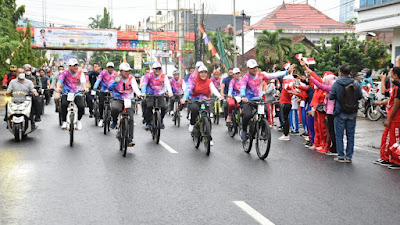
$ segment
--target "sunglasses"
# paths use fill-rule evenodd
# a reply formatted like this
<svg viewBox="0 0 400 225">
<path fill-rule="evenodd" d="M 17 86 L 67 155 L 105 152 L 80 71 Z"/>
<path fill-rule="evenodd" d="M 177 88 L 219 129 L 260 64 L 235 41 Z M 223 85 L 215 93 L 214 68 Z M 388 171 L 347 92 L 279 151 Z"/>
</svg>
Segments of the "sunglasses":
<svg viewBox="0 0 400 225">
<path fill-rule="evenodd" d="M 154 70 L 161 70 L 161 68 L 154 68 Z"/>
<path fill-rule="evenodd" d="M 249 69 L 257 69 L 259 67 L 257 66 L 255 67 Z"/>
<path fill-rule="evenodd" d="M 78 64 L 74 64 L 74 65 L 71 66 L 73 67 L 78 66 Z"/>
<path fill-rule="evenodd" d="M 115 68 L 111 66 L 108 66 L 110 67 L 106 67 L 109 68 Z"/>
</svg>

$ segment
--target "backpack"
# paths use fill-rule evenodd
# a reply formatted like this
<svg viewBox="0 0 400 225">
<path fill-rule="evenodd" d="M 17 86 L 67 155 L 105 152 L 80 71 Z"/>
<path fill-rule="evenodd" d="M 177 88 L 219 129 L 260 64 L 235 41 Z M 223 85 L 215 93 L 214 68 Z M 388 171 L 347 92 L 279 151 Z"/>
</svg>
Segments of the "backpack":
<svg viewBox="0 0 400 225">
<path fill-rule="evenodd" d="M 339 103 L 341 106 L 341 112 L 342 112 L 346 114 L 352 114 L 357 113 L 358 109 L 359 91 L 354 81 L 353 82 L 345 86 L 344 87 L 342 91 L 341 98 L 339 99 Z"/>
</svg>

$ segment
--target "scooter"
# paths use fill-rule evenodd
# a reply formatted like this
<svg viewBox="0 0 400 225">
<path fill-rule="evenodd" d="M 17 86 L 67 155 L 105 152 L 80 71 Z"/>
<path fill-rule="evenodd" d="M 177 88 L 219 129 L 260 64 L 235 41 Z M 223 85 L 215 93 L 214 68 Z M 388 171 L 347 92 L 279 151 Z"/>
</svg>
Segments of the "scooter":
<svg viewBox="0 0 400 225">
<path fill-rule="evenodd" d="M 7 108 L 6 117 L 7 127 L 10 132 L 14 135 L 16 141 L 19 142 L 30 133 L 34 130 L 33 123 L 31 118 L 32 98 L 31 96 L 24 92 L 17 91 L 12 93 L 12 96 L 8 96 L 7 101 Z"/>
</svg>

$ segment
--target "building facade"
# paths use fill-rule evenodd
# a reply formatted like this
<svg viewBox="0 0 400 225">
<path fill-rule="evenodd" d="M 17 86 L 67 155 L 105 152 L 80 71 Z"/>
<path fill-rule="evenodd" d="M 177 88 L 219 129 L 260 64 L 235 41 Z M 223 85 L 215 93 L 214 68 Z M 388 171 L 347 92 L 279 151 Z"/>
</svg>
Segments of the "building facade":
<svg viewBox="0 0 400 225">
<path fill-rule="evenodd" d="M 340 0 L 340 10 L 339 21 L 343 23 L 348 20 L 350 20 L 357 17 L 355 10 L 356 1 L 352 0 Z"/>
</svg>

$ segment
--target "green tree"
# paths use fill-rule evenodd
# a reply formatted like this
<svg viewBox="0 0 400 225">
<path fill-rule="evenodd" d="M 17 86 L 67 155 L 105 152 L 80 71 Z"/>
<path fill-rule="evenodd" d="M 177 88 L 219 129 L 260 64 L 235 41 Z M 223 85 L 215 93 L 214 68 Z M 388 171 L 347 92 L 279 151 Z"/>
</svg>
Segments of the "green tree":
<svg viewBox="0 0 400 225">
<path fill-rule="evenodd" d="M 25 12 L 25 5 L 23 5 L 17 8 L 16 1 L 17 0 L 0 0 L 0 17 L 3 18 L 10 20 L 12 24 L 16 25 L 17 22 L 22 16 Z"/>
<path fill-rule="evenodd" d="M 233 60 L 234 55 L 233 54 L 234 50 L 233 37 L 223 32 L 221 32 L 221 39 L 223 44 L 224 50 L 225 50 L 230 64 L 233 65 Z M 208 46 L 205 46 L 205 59 L 211 60 L 211 64 L 204 63 L 209 66 L 209 71 L 213 71 L 215 67 L 221 67 L 222 72 L 225 72 L 225 69 L 221 66 L 221 62 L 215 57 L 212 56 L 212 52 L 208 50 Z M 218 51 L 217 44 L 218 43 L 217 36 L 217 32 L 206 32 L 209 39 L 214 46 L 217 51 Z M 199 40 L 203 42 L 205 41 L 203 40 Z"/>
<path fill-rule="evenodd" d="M 293 39 L 286 37 L 281 37 L 282 29 L 272 32 L 264 29 L 257 39 L 257 43 L 255 48 L 256 58 L 262 70 L 266 70 L 268 66 L 272 64 L 278 63 L 282 66 L 286 55 L 287 57 L 291 52 L 292 48 L 291 44 Z"/>
<path fill-rule="evenodd" d="M 112 21 L 109 13 L 105 7 L 104 6 L 103 15 L 104 16 L 98 15 L 96 15 L 96 18 L 91 17 L 88 19 L 92 21 L 91 22 L 88 26 L 92 28 L 111 29 L 116 29 L 120 30 L 121 29 L 121 25 L 117 28 L 113 27 L 113 21 Z"/>
<path fill-rule="evenodd" d="M 89 27 L 94 29 L 96 28 L 100 28 L 101 19 L 102 19 L 101 15 L 96 15 L 96 18 L 91 17 L 88 19 L 92 21 L 89 25 Z"/>
</svg>

